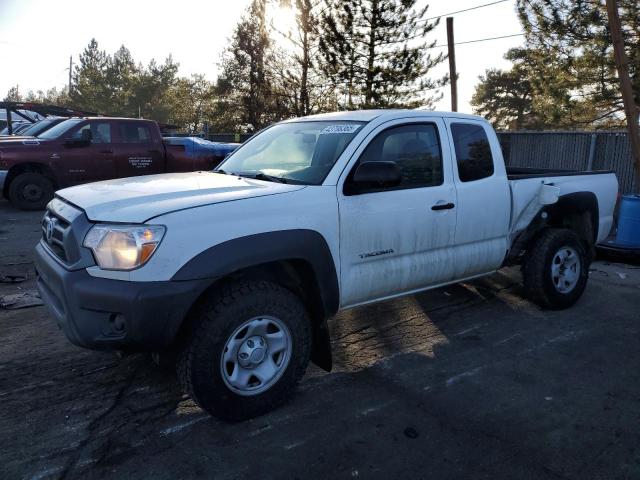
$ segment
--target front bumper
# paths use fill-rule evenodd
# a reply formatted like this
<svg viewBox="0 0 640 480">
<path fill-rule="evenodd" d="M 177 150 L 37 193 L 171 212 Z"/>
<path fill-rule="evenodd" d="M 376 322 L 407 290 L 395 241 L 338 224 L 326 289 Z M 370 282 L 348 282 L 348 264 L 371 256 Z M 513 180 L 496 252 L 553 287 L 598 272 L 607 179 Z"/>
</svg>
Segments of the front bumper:
<svg viewBox="0 0 640 480">
<path fill-rule="evenodd" d="M 178 330 L 191 306 L 211 282 L 207 280 L 144 282 L 123 281 L 92 277 L 84 270 L 67 270 L 48 250 L 43 244 L 36 245 L 35 265 L 37 273 L 37 285 L 43 301 L 61 328 L 72 343 L 86 348 L 106 350 L 153 351 L 169 346 L 176 337 Z"/>
</svg>

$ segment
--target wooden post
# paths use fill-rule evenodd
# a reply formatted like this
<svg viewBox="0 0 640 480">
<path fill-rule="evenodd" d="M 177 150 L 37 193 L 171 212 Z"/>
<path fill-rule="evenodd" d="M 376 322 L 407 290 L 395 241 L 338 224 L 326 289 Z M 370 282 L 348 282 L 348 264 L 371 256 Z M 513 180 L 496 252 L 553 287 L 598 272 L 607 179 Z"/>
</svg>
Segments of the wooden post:
<svg viewBox="0 0 640 480">
<path fill-rule="evenodd" d="M 448 52 L 451 87 L 451 110 L 455 113 L 457 110 L 457 79 L 455 59 L 454 33 L 453 28 L 453 17 L 447 17 L 446 19 Z"/>
<path fill-rule="evenodd" d="M 72 56 L 70 56 L 69 70 L 68 81 L 68 93 L 69 97 L 71 95 L 72 85 L 72 71 L 73 65 Z"/>
<path fill-rule="evenodd" d="M 636 189 L 640 187 L 640 128 L 638 122 L 638 108 L 635 103 L 633 90 L 628 71 L 628 63 L 624 48 L 624 40 L 622 34 L 616 0 L 606 0 L 610 29 L 614 51 L 615 60 L 618 73 L 626 118 L 632 158 L 635 166 Z"/>
<path fill-rule="evenodd" d="M 13 133 L 13 128 L 12 123 L 13 123 L 11 111 L 10 107 L 6 107 L 6 116 L 8 131 L 8 135 L 12 135 Z"/>
</svg>

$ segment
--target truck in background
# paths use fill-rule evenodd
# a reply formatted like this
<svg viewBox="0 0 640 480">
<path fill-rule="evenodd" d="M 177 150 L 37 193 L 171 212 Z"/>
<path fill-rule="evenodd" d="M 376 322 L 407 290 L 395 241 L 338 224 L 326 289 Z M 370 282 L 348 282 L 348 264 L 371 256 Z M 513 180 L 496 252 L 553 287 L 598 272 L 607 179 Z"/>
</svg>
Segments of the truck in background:
<svg viewBox="0 0 640 480">
<path fill-rule="evenodd" d="M 183 172 L 214 169 L 225 156 L 236 148 L 235 144 L 216 144 L 193 138 L 163 139 L 158 125 L 155 121 L 139 119 L 103 117 L 83 117 L 64 120 L 34 138 L 16 137 L 4 137 L 0 142 L 0 191 L 16 207 L 26 210 L 43 209 L 58 189 L 80 184 L 109 179 L 172 172 Z"/>
</svg>

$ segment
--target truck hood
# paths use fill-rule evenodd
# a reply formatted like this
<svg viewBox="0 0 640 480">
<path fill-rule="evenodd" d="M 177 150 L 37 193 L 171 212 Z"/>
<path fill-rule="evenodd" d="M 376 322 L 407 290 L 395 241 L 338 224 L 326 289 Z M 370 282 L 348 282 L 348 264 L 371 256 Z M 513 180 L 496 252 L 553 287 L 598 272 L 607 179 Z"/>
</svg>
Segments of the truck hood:
<svg viewBox="0 0 640 480">
<path fill-rule="evenodd" d="M 0 147 L 4 146 L 9 147 L 23 145 L 38 145 L 46 143 L 50 141 L 46 139 L 41 139 L 31 136 L 23 136 L 17 135 L 15 136 L 0 136 Z"/>
<path fill-rule="evenodd" d="M 57 196 L 77 206 L 85 211 L 90 220 L 99 221 L 133 223 L 142 223 L 154 217 L 173 211 L 200 206 L 249 198 L 291 192 L 306 187 L 299 185 L 289 185 L 209 172 L 200 171 L 196 172 L 152 175 L 104 181 L 67 188 L 56 192 Z"/>
</svg>

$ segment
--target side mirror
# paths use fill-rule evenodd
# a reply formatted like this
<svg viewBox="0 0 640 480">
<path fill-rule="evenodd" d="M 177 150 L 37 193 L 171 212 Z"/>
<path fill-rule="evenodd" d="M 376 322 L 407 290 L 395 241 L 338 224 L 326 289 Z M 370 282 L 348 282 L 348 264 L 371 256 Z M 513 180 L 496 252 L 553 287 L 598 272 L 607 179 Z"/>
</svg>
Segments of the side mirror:
<svg viewBox="0 0 640 480">
<path fill-rule="evenodd" d="M 400 185 L 401 181 L 401 172 L 396 162 L 390 161 L 375 161 L 362 163 L 357 167 L 352 180 L 352 184 L 357 191 L 376 189 L 391 188 Z"/>
</svg>

